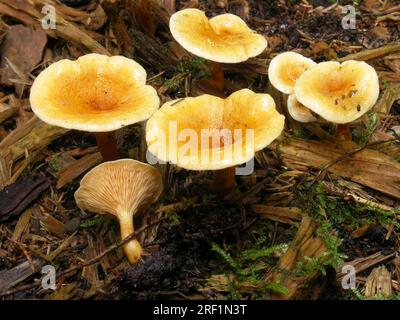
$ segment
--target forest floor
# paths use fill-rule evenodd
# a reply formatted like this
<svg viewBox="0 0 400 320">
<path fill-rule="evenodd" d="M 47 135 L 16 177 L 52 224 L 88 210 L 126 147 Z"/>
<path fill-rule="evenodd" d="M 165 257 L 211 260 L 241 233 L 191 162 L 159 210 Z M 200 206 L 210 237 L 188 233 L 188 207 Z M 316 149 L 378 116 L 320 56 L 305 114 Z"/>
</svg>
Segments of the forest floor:
<svg viewBox="0 0 400 320">
<path fill-rule="evenodd" d="M 400 1 L 381 0 L 351 1 L 304 1 L 202 0 L 179 1 L 132 0 L 116 1 L 79 0 L 57 1 L 30 1 L 0 0 L 1 79 L 0 84 L 0 299 L 331 299 L 400 299 L 400 146 L 397 138 L 400 133 Z M 139 238 L 146 252 L 143 261 L 134 267 L 128 263 L 119 245 L 119 226 L 113 218 L 80 211 L 75 202 L 74 194 L 84 173 L 102 161 L 94 138 L 91 134 L 48 126 L 34 116 L 29 106 L 29 91 L 35 76 L 52 63 L 65 58 L 73 59 L 90 52 L 127 56 L 141 63 L 148 73 L 148 83 L 156 88 L 163 102 L 203 93 L 198 80 L 209 75 L 208 62 L 188 54 L 173 40 L 168 28 L 169 14 L 186 7 L 201 8 L 210 16 L 228 12 L 238 15 L 268 40 L 268 49 L 261 55 L 238 65 L 225 65 L 227 94 L 243 88 L 271 94 L 288 120 L 282 137 L 255 156 L 255 171 L 251 176 L 238 176 L 236 190 L 223 200 L 215 196 L 208 187 L 212 177 L 211 172 L 190 172 L 171 165 L 157 165 L 163 175 L 165 190 L 159 201 L 135 219 Z M 379 72 L 381 90 L 379 101 L 371 111 L 351 126 L 353 142 L 345 146 L 335 138 L 335 126 L 314 124 L 303 125 L 292 120 L 287 113 L 283 97 L 269 86 L 267 70 L 270 60 L 277 54 L 291 49 L 317 61 L 354 59 L 367 61 Z M 123 128 L 118 134 L 121 155 L 145 161 L 146 148 L 140 124 Z M 57 29 L 41 29 L 42 7 L 46 4 L 54 6 L 57 14 Z M 57 269 L 56 290 L 41 287 L 41 267 L 51 265 Z M 352 5 L 357 11 L 355 29 L 343 29 L 344 5 Z M 356 273 L 356 287 L 350 289 L 346 286 L 351 266 Z"/>
</svg>

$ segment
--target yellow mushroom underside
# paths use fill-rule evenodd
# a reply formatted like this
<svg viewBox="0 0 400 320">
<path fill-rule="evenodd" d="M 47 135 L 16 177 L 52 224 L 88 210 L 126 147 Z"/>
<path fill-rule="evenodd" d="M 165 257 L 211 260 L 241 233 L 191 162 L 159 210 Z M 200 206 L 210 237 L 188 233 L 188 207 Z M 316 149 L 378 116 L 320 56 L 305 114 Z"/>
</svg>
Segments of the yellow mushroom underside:
<svg viewBox="0 0 400 320">
<path fill-rule="evenodd" d="M 297 121 L 304 123 L 315 122 L 319 120 L 314 116 L 310 110 L 296 100 L 294 93 L 288 97 L 287 104 L 288 111 L 292 118 Z"/>
<path fill-rule="evenodd" d="M 218 170 L 247 162 L 253 157 L 255 152 L 264 148 L 280 135 L 284 125 L 284 117 L 276 111 L 273 99 L 268 94 L 256 94 L 249 90 L 245 89 L 233 94 L 225 100 L 214 96 L 206 95 L 195 98 L 188 98 L 168 102 L 149 119 L 146 129 L 146 138 L 149 151 L 162 161 L 169 161 L 188 170 Z"/>
<path fill-rule="evenodd" d="M 146 71 L 134 61 L 120 56 L 111 57 L 95 54 L 88 54 L 75 61 L 65 60 L 58 61 L 46 69 L 36 78 L 31 90 L 30 100 L 32 108 L 36 115 L 47 123 L 71 129 L 99 132 L 113 131 L 121 127 L 147 119 L 159 107 L 159 99 L 154 88 L 146 85 Z"/>
<path fill-rule="evenodd" d="M 102 163 L 87 173 L 81 181 L 79 189 L 75 193 L 75 199 L 77 204 L 81 209 L 101 214 L 111 214 L 119 218 L 121 238 L 123 239 L 130 235 L 134 232 L 133 217 L 139 210 L 146 208 L 156 201 L 162 191 L 162 181 L 160 173 L 154 168 L 149 165 L 130 159 L 124 159 L 115 161 Z M 132 239 L 123 246 L 126 255 L 130 263 L 136 263 L 141 260 L 142 250 L 141 245 L 136 239 Z"/>
<path fill-rule="evenodd" d="M 86 174 L 81 180 L 80 187 L 75 194 L 75 198 L 79 207 L 83 210 L 86 210 L 100 214 L 110 214 L 117 216 L 121 213 L 135 213 L 139 210 L 144 208 L 152 203 L 157 199 L 161 192 L 162 183 L 160 174 L 152 166 L 130 159 L 124 159 L 115 161 L 102 163 Z"/>
<path fill-rule="evenodd" d="M 356 120 L 373 107 L 377 100 L 379 95 L 379 81 L 375 70 L 370 66 L 364 62 L 352 61 L 348 61 L 341 64 L 337 62 L 324 62 L 305 72 L 296 83 L 295 88 L 296 99 L 305 106 L 313 111 L 325 119 L 334 123 L 343 124 Z"/>
<path fill-rule="evenodd" d="M 209 60 L 224 63 L 236 63 L 248 60 L 251 57 L 259 55 L 267 47 L 267 42 L 263 36 L 257 34 L 247 26 L 245 22 L 237 16 L 230 14 L 223 14 L 210 19 L 200 10 L 196 9 L 186 9 L 176 13 L 171 17 L 170 24 L 170 29 L 176 41 L 182 45 L 185 49 L 194 54 Z"/>
</svg>

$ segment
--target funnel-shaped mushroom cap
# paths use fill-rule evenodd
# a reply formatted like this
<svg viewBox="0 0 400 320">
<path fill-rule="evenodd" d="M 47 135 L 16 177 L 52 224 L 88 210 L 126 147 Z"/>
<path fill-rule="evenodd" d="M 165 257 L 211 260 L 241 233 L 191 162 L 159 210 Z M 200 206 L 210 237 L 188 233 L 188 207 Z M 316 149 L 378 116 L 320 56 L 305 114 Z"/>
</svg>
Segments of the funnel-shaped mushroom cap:
<svg viewBox="0 0 400 320">
<path fill-rule="evenodd" d="M 293 94 L 288 97 L 287 104 L 288 111 L 292 118 L 297 121 L 300 122 L 304 123 L 315 122 L 319 120 L 314 116 L 310 110 L 303 105 L 296 99 L 294 94 Z"/>
<path fill-rule="evenodd" d="M 86 210 L 100 214 L 104 214 L 108 213 L 114 215 L 118 218 L 120 225 L 121 238 L 123 239 L 130 235 L 134 232 L 133 217 L 139 209 L 144 209 L 157 200 L 162 191 L 162 181 L 160 173 L 152 166 L 130 159 L 125 159 L 103 163 L 93 169 L 82 178 L 79 189 L 75 193 L 75 199 L 77 204 L 82 210 Z M 136 263 L 141 259 L 142 249 L 140 244 L 136 239 L 132 239 L 123 246 L 124 250 L 130 263 Z"/>
<path fill-rule="evenodd" d="M 311 68 L 317 64 L 314 61 L 299 54 L 294 52 L 286 52 L 278 55 L 271 60 L 268 71 L 269 80 L 276 89 L 286 94 L 291 94 L 293 93 L 296 80 L 307 70 Z"/>
<path fill-rule="evenodd" d="M 247 162 L 253 157 L 255 152 L 264 148 L 280 135 L 284 126 L 284 117 L 276 111 L 273 99 L 267 94 L 257 94 L 247 89 L 243 89 L 234 93 L 225 100 L 211 95 L 204 95 L 197 97 L 171 101 L 163 105 L 147 122 L 146 137 L 149 151 L 159 159 L 170 162 L 188 170 L 219 170 Z"/>
<path fill-rule="evenodd" d="M 159 99 L 155 89 L 150 86 L 146 85 L 146 72 L 139 64 L 132 60 L 121 56 L 110 57 L 98 54 L 88 54 L 75 61 L 67 60 L 58 61 L 41 72 L 32 85 L 30 99 L 32 110 L 40 119 L 52 125 L 85 131 L 98 132 L 112 131 L 131 124 L 146 120 L 159 106 Z"/>
<path fill-rule="evenodd" d="M 376 70 L 364 62 L 350 60 L 341 64 L 338 62 L 325 62 L 321 63 L 304 73 L 297 81 L 295 87 L 295 91 L 296 99 L 305 106 L 323 118 L 334 123 L 343 124 L 351 122 L 359 118 L 373 107 L 377 100 L 379 95 L 379 82 Z"/>
<path fill-rule="evenodd" d="M 196 9 L 184 9 L 173 14 L 170 20 L 170 31 L 177 42 L 188 51 L 200 57 L 213 61 L 223 63 L 239 63 L 247 60 L 262 53 L 267 45 L 266 39 L 262 36 L 257 34 L 247 26 L 245 22 L 237 16 L 232 14 L 224 14 L 208 19 L 203 11 Z"/>
</svg>

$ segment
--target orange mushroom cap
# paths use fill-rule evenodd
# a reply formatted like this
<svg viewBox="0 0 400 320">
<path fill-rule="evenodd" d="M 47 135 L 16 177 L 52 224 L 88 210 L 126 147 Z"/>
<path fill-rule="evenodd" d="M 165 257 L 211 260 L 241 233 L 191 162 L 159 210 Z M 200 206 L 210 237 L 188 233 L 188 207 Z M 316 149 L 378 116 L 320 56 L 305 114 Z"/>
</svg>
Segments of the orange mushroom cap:
<svg viewBox="0 0 400 320">
<path fill-rule="evenodd" d="M 315 66 L 316 64 L 314 61 L 299 54 L 294 52 L 285 52 L 278 55 L 271 60 L 268 70 L 268 75 L 270 81 L 275 88 L 283 93 L 287 94 L 291 94 L 294 92 L 294 88 L 296 80 L 307 70 Z"/>
<path fill-rule="evenodd" d="M 40 73 L 32 85 L 30 96 L 31 107 L 33 111 L 40 119 L 49 124 L 70 129 L 94 132 L 104 132 L 113 131 L 122 127 L 145 120 L 159 107 L 159 100 L 156 91 L 153 87 L 146 85 L 146 71 L 136 61 L 120 56 L 110 57 L 98 54 L 88 54 L 75 61 L 67 60 L 61 60 L 53 64 Z"/>
<path fill-rule="evenodd" d="M 198 56 L 208 60 L 223 63 L 237 63 L 245 61 L 252 57 L 256 56 L 263 52 L 267 45 L 266 39 L 249 28 L 243 20 L 237 16 L 232 14 L 224 14 L 208 19 L 203 11 L 196 9 L 184 9 L 172 15 L 170 21 L 170 31 L 177 42 L 188 51 Z"/>
<path fill-rule="evenodd" d="M 341 64 L 333 61 L 320 63 L 316 66 L 304 72 L 300 78 L 296 81 L 295 88 L 295 95 L 297 100 L 306 107 L 328 121 L 339 124 L 343 124 L 351 122 L 362 116 L 374 106 L 379 96 L 379 81 L 378 76 L 374 68 L 364 62 L 359 61 L 349 60 Z"/>
<path fill-rule="evenodd" d="M 284 126 L 284 116 L 277 112 L 274 101 L 269 94 L 259 94 L 247 89 L 243 89 L 234 93 L 226 99 L 208 95 L 171 101 L 165 104 L 148 120 L 146 128 L 146 139 L 149 151 L 159 159 L 166 162 L 170 162 L 188 170 L 218 170 L 245 163 L 251 159 L 256 152 L 266 147 L 281 134 Z"/>
</svg>

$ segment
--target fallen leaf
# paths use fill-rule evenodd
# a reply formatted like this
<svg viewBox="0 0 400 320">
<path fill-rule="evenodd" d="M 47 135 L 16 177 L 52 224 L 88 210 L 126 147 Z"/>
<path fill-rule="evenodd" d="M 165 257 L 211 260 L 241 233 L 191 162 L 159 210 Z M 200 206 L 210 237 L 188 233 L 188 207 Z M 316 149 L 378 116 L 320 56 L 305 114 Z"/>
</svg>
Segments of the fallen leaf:
<svg viewBox="0 0 400 320">
<path fill-rule="evenodd" d="M 378 39 L 386 41 L 388 41 L 391 39 L 391 35 L 388 29 L 385 27 L 375 26 L 371 31 L 373 35 L 374 36 Z"/>
<path fill-rule="evenodd" d="M 3 85 L 11 86 L 15 83 L 11 79 L 20 79 L 19 73 L 28 74 L 40 63 L 47 40 L 47 35 L 43 29 L 34 29 L 20 25 L 15 25 L 10 27 L 6 35 L 0 52 L 2 56 L 1 61 L 1 76 L 0 80 Z"/>
</svg>

